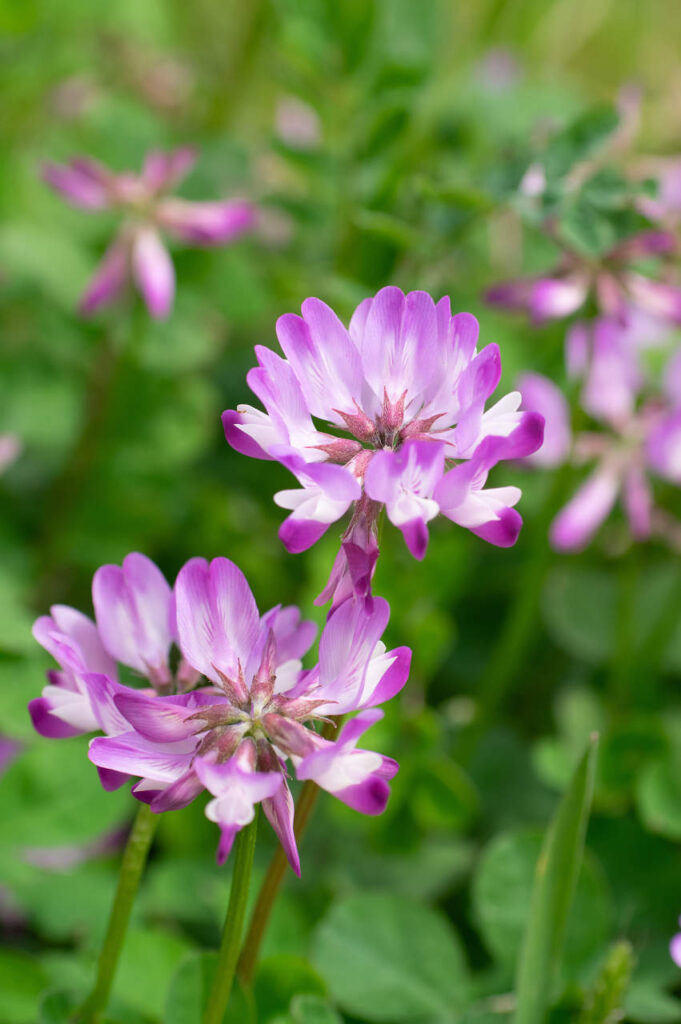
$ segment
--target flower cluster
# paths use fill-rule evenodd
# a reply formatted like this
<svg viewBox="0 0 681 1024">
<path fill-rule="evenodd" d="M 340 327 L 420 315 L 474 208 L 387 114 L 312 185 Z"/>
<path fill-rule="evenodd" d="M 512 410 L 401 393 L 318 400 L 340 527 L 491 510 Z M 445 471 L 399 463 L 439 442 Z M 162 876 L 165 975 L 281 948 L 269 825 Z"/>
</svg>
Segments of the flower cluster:
<svg viewBox="0 0 681 1024">
<path fill-rule="evenodd" d="M 661 509 L 656 508 L 652 483 L 654 476 L 676 485 L 681 484 L 681 361 L 674 334 L 681 324 L 681 288 L 673 258 L 678 256 L 679 163 L 673 160 L 653 165 L 659 186 L 657 198 L 643 195 L 633 201 L 636 209 L 657 225 L 623 239 L 599 256 L 583 256 L 561 243 L 551 217 L 544 222 L 544 231 L 560 244 L 563 254 L 558 266 L 548 274 L 505 282 L 487 291 L 487 301 L 497 307 L 526 312 L 535 325 L 580 313 L 584 318 L 570 322 L 565 337 L 565 365 L 582 410 L 592 421 L 591 429 L 582 429 L 573 437 L 569 404 L 553 382 L 536 374 L 526 374 L 519 382 L 524 408 L 542 413 L 547 424 L 544 447 L 528 460 L 546 468 L 569 460 L 578 465 L 595 461 L 594 469 L 553 522 L 549 536 L 554 547 L 563 551 L 576 551 L 586 546 L 619 498 L 635 541 L 663 533 L 669 542 L 680 529 Z M 656 361 L 665 360 L 662 374 L 651 372 L 651 350 L 657 349 Z"/>
<path fill-rule="evenodd" d="M 49 672 L 44 694 L 29 704 L 34 726 L 43 736 L 60 737 L 98 730 L 106 734 L 91 741 L 89 754 L 106 789 L 116 789 L 135 776 L 132 793 L 157 813 L 185 806 L 205 789 L 213 796 L 205 812 L 220 827 L 219 861 L 226 859 L 237 831 L 253 820 L 255 805 L 261 803 L 296 873 L 300 868 L 293 828 L 293 805 L 285 766 L 288 759 L 299 779 L 311 779 L 351 807 L 368 814 L 381 813 L 387 801 L 390 781 L 399 766 L 391 759 L 356 746 L 363 733 L 383 716 L 378 707 L 405 686 L 412 653 L 405 647 L 387 651 L 380 640 L 389 619 L 389 605 L 379 597 L 367 602 L 348 601 L 330 618 L 320 638 L 318 663 L 305 671 L 300 660 L 314 642 L 315 624 L 301 620 L 298 608 L 277 606 L 261 616 L 244 575 L 229 559 L 193 559 L 182 568 L 172 589 L 158 568 L 142 554 L 130 554 L 121 567 L 110 565 L 98 569 L 93 582 L 94 622 L 74 609 L 57 605 L 34 625 L 35 638 L 51 653 L 61 668 Z M 314 723 L 359 711 L 332 740 L 313 729 Z M 142 689 L 119 683 L 116 664 L 121 662 L 150 685 Z"/>
<path fill-rule="evenodd" d="M 223 201 L 190 201 L 168 194 L 190 171 L 196 159 L 195 151 L 187 146 L 167 153 L 155 150 L 148 152 L 140 173 L 115 173 L 90 158 L 76 158 L 65 165 L 47 164 L 42 171 L 46 182 L 74 206 L 90 211 L 115 210 L 123 214 L 123 223 L 103 258 L 81 300 L 81 313 L 90 314 L 119 297 L 130 280 L 137 286 L 152 316 L 162 318 L 168 315 L 172 305 L 175 288 L 175 276 L 172 261 L 161 238 L 161 231 L 180 241 L 195 246 L 209 246 L 228 242 L 251 228 L 254 222 L 254 211 L 251 205 L 241 200 Z"/>
<path fill-rule="evenodd" d="M 328 305 L 312 297 L 303 302 L 302 315 L 286 314 L 277 321 L 277 334 L 285 359 L 265 347 L 255 347 L 259 365 L 248 374 L 248 384 L 265 407 L 265 411 L 245 405 L 222 414 L 227 441 L 238 451 L 253 457 L 278 461 L 294 475 L 300 487 L 276 493 L 275 502 L 291 512 L 279 531 L 287 550 L 298 553 L 313 545 L 330 526 L 353 508 L 329 582 L 320 599 L 334 598 L 334 606 L 352 593 L 367 594 L 378 551 L 376 527 L 381 508 L 402 532 L 408 548 L 415 558 L 424 558 L 428 541 L 428 523 L 440 513 L 495 545 L 513 545 L 523 522 L 514 508 L 522 493 L 515 487 L 486 487 L 489 472 L 498 462 L 531 454 L 542 445 L 543 423 L 540 415 L 520 411 L 520 393 L 508 393 L 487 411 L 484 407 L 500 381 L 500 350 L 493 343 L 478 351 L 478 323 L 469 313 L 452 314 L 448 297 L 436 302 L 425 292 L 404 293 L 396 287 L 387 287 L 358 305 L 347 329 Z"/>
</svg>

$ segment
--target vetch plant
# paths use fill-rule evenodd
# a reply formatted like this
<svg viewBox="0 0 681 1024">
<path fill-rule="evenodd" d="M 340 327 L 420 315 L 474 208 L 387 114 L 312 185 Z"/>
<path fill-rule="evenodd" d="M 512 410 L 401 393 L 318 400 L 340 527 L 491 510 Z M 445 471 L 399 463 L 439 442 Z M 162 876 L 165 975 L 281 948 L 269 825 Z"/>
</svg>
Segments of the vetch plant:
<svg viewBox="0 0 681 1024">
<path fill-rule="evenodd" d="M 218 862 L 224 862 L 240 832 L 233 889 L 215 990 L 207 1020 L 221 1020 L 236 966 L 253 850 L 256 806 L 261 803 L 295 873 L 301 871 L 293 824 L 293 805 L 284 763 L 289 759 L 298 778 L 316 784 L 361 813 L 380 814 L 390 794 L 388 783 L 398 769 L 396 761 L 358 746 L 359 739 L 383 714 L 377 707 L 399 692 L 407 680 L 411 655 L 408 647 L 387 651 L 380 640 L 390 616 L 385 600 L 346 601 L 328 621 L 320 639 L 318 664 L 305 671 L 300 660 L 314 641 L 315 625 L 301 620 L 298 609 L 278 606 L 261 616 L 243 573 L 228 559 L 193 559 L 181 570 L 173 591 L 151 561 L 133 553 L 119 566 L 103 566 L 92 581 L 96 623 L 72 608 L 58 606 L 35 624 L 35 637 L 58 660 L 60 671 L 50 670 L 45 691 L 29 705 L 34 725 L 45 736 L 61 738 L 97 729 L 107 734 L 91 741 L 89 758 L 97 765 L 105 789 L 116 789 L 137 775 L 131 792 L 143 803 L 124 854 L 118 890 L 100 959 L 97 981 L 80 1019 L 93 1020 L 106 1005 L 134 897 L 153 836 L 153 814 L 181 808 L 206 789 L 212 796 L 205 813 L 220 827 Z M 138 689 L 117 681 L 117 660 L 153 685 Z M 311 726 L 320 720 L 334 726 L 327 738 Z M 360 711 L 337 731 L 332 719 Z M 180 648 L 175 671 L 170 668 L 172 647 Z"/>
</svg>

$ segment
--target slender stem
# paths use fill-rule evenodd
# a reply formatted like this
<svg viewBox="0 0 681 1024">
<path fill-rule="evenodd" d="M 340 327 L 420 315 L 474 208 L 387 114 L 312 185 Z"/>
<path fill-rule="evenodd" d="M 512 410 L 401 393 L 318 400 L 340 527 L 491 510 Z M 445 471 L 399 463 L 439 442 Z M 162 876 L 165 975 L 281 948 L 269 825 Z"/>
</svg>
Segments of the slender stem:
<svg viewBox="0 0 681 1024">
<path fill-rule="evenodd" d="M 77 1016 L 78 1024 L 95 1024 L 106 1007 L 114 979 L 132 908 L 158 821 L 158 816 L 152 813 L 147 804 L 141 804 L 128 839 L 121 864 L 117 888 L 104 941 L 99 956 L 96 981 L 91 993 Z"/>
<path fill-rule="evenodd" d="M 238 976 L 245 986 L 251 985 L 262 941 L 280 888 L 287 868 L 287 860 L 282 847 L 278 845 L 273 856 L 260 889 L 251 918 L 238 965 Z M 301 840 L 317 801 L 320 790 L 315 782 L 308 780 L 303 785 L 296 806 L 294 822 L 294 833 L 297 843 Z M 325 722 L 321 735 L 326 740 L 333 739 L 343 720 L 343 715 Z"/>
<path fill-rule="evenodd" d="M 251 986 L 261 944 L 280 888 L 288 865 L 287 859 L 282 847 L 278 845 L 269 866 L 254 907 L 238 965 L 238 976 L 244 985 Z M 294 831 L 297 842 L 302 837 L 319 795 L 319 788 L 315 782 L 309 780 L 303 784 L 297 803 L 294 824 Z"/>
<path fill-rule="evenodd" d="M 217 964 L 213 983 L 204 1017 L 204 1024 L 222 1024 L 231 993 L 240 948 L 256 839 L 257 815 L 249 825 L 240 830 L 235 840 L 234 864 L 229 902 Z"/>
</svg>

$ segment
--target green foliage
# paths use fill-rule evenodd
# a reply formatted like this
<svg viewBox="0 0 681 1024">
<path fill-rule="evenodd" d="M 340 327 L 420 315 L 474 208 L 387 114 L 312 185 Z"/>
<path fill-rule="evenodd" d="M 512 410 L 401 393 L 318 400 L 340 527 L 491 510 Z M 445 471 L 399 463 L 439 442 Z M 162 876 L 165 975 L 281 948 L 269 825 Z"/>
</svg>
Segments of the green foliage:
<svg viewBox="0 0 681 1024">
<path fill-rule="evenodd" d="M 597 736 L 593 736 L 547 831 L 537 861 L 525 932 L 516 972 L 516 1024 L 538 1024 L 544 1019 L 551 995 L 551 988 L 560 964 L 566 927 L 581 866 L 585 834 L 590 811 L 596 766 Z"/>
<path fill-rule="evenodd" d="M 371 1021 L 397 1021 L 417 1019 L 430 1022 L 454 1021 L 468 998 L 469 980 L 460 941 L 442 916 L 424 906 L 388 894 L 376 893 L 361 893 L 341 900 L 334 905 L 316 933 L 312 958 L 329 986 L 331 993 L 344 1010 Z"/>
</svg>

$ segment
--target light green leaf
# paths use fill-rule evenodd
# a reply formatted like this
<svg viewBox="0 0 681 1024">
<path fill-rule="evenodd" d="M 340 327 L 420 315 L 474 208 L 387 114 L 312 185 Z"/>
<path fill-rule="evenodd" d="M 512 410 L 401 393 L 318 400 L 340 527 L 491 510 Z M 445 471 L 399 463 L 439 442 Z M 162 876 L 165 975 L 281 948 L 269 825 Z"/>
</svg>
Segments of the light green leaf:
<svg viewBox="0 0 681 1024">
<path fill-rule="evenodd" d="M 398 897 L 375 892 L 354 894 L 334 904 L 318 930 L 313 948 L 313 960 L 328 984 L 333 998 L 349 1013 L 373 1021 L 395 1022 L 417 1019 L 421 1022 L 447 1022 L 456 1020 L 458 1012 L 466 1005 L 469 993 L 469 983 L 462 950 L 458 938 L 444 917 L 434 910 Z"/>
<path fill-rule="evenodd" d="M 568 917 L 581 864 L 586 830 L 593 791 L 596 764 L 597 738 L 594 734 L 548 829 L 535 871 L 535 878 L 526 930 L 517 971 L 515 1024 L 540 1024 L 544 1020 L 551 993 L 551 987 L 559 966 Z"/>
<path fill-rule="evenodd" d="M 217 954 L 201 952 L 189 955 L 179 965 L 170 982 L 163 1019 L 164 1024 L 197 1024 L 201 1019 L 207 1004 L 217 963 Z M 224 1019 L 226 1024 L 238 1021 L 242 1024 L 255 1024 L 255 1016 L 252 997 L 246 995 L 239 986 L 235 984 Z"/>
</svg>

